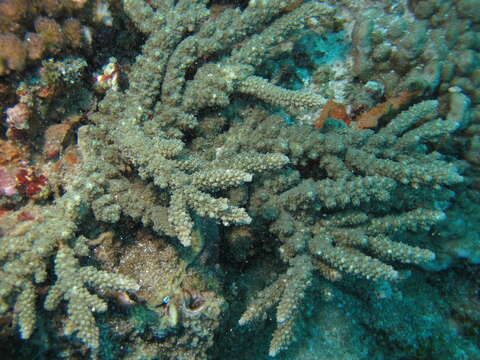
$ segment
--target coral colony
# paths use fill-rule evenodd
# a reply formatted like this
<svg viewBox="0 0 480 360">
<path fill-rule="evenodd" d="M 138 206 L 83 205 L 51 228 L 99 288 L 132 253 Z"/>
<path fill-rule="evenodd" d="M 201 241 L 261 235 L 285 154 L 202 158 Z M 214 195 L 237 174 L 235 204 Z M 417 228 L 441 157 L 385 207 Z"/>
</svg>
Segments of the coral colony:
<svg viewBox="0 0 480 360">
<path fill-rule="evenodd" d="M 476 0 L 209 0 L 0 0 L 0 110 L 2 117 L 0 144 L 0 351 L 3 359 L 193 360 L 198 359 L 480 359 L 480 171 L 480 2 Z"/>
</svg>

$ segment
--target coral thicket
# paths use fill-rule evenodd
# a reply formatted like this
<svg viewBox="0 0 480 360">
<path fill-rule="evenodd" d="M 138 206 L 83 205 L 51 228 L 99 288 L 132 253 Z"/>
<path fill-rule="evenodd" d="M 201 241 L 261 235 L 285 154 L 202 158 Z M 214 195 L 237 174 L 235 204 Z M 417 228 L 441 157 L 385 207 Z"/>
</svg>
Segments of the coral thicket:
<svg viewBox="0 0 480 360">
<path fill-rule="evenodd" d="M 0 0 L 0 108 L 4 116 L 0 146 L 0 323 L 12 325 L 0 330 L 0 345 L 20 337 L 46 358 L 95 359 L 194 359 L 227 358 L 237 351 L 238 358 L 289 357 L 314 352 L 309 337 L 298 337 L 307 327 L 325 341 L 323 356 L 342 359 L 385 358 L 454 358 L 459 351 L 474 359 L 480 310 L 474 289 L 479 281 L 471 276 L 478 265 L 479 134 L 478 97 L 478 20 L 470 15 L 473 1 L 341 1 L 257 0 L 244 1 L 174 0 Z M 460 16 L 450 26 L 444 17 L 449 9 Z M 364 338 L 366 349 L 359 350 L 354 341 Z M 448 290 L 457 286 L 466 300 Z M 140 49 L 129 45 L 142 41 Z"/>
</svg>

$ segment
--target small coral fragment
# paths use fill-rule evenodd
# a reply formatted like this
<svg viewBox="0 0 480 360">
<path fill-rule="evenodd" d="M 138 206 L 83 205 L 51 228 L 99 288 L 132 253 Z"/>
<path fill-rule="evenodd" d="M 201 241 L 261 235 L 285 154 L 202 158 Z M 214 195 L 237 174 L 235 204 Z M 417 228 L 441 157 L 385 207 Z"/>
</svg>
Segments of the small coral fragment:
<svg viewBox="0 0 480 360">
<path fill-rule="evenodd" d="M 345 105 L 338 103 L 333 100 L 329 100 L 323 107 L 321 112 L 315 123 L 315 129 L 319 130 L 323 128 L 325 120 L 329 118 L 333 118 L 337 120 L 343 121 L 345 124 L 349 125 L 351 120 L 349 115 L 346 109 Z"/>
<path fill-rule="evenodd" d="M 380 119 L 385 116 L 391 114 L 400 110 L 404 106 L 409 104 L 414 97 L 418 95 L 418 92 L 412 92 L 404 91 L 399 96 L 391 98 L 384 102 L 378 105 L 364 113 L 354 119 L 357 129 L 361 130 L 362 129 L 374 128 L 378 126 Z"/>
</svg>

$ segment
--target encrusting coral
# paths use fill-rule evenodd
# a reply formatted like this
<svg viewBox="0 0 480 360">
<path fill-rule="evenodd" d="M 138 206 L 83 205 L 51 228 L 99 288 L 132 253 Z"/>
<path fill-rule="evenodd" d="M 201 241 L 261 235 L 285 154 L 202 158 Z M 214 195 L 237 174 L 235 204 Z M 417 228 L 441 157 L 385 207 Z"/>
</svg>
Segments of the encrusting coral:
<svg viewBox="0 0 480 360">
<path fill-rule="evenodd" d="M 168 240 L 145 233 L 138 232 L 134 244 L 122 248 L 120 241 L 111 232 L 102 234 L 96 241 L 95 256 L 102 264 L 102 268 L 128 275 L 136 280 L 140 287 L 133 300 L 124 292 L 117 292 L 116 297 L 134 315 L 132 319 L 121 319 L 116 325 L 124 330 L 116 334 L 122 337 L 122 343 L 132 342 L 133 346 L 127 359 L 146 358 L 145 350 L 147 346 L 152 358 L 175 359 L 182 357 L 192 359 L 204 359 L 207 349 L 212 345 L 215 331 L 220 324 L 220 314 L 225 308 L 225 302 L 212 287 L 207 286 L 207 278 L 202 272 L 192 268 L 187 260 L 181 258 L 178 252 L 172 244 L 168 244 Z M 149 322 L 142 315 L 150 314 Z M 138 333 L 142 333 L 142 339 L 138 338 Z M 149 336 L 148 342 L 143 340 Z"/>
</svg>

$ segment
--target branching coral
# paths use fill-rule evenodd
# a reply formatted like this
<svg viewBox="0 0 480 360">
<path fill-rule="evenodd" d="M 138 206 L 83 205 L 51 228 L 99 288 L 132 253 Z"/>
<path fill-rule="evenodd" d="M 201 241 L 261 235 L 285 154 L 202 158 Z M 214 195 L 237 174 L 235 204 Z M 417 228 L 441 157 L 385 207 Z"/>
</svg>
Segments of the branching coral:
<svg viewBox="0 0 480 360">
<path fill-rule="evenodd" d="M 258 188 L 250 201 L 250 211 L 256 214 L 282 243 L 279 255 L 291 265 L 286 275 L 282 275 L 275 283 L 260 293 L 247 309 L 240 321 L 240 325 L 262 316 L 263 312 L 278 302 L 277 313 L 278 327 L 271 342 L 270 355 L 275 355 L 292 341 L 292 319 L 298 312 L 298 307 L 314 267 L 327 279 L 337 281 L 345 273 L 373 280 L 397 280 L 400 276 L 393 266 L 395 262 L 418 264 L 429 262 L 435 255 L 431 251 L 400 240 L 410 232 L 426 231 L 445 217 L 443 210 L 453 194 L 447 187 L 463 181 L 454 164 L 446 161 L 440 154 L 430 150 L 428 144 L 455 131 L 460 125 L 455 121 L 436 119 L 438 102 L 427 100 L 409 108 L 377 132 L 349 128 L 340 123 L 318 134 L 301 125 L 285 126 L 283 120 L 272 116 L 259 122 L 260 113 L 248 114 L 256 120 L 246 120 L 251 127 L 250 134 L 243 123 L 243 142 L 229 142 L 229 135 L 225 136 L 225 146 L 234 148 L 255 147 L 262 150 L 281 150 L 310 175 L 302 180 L 297 171 L 284 178 L 278 177 L 265 181 L 262 187 Z M 296 300 L 292 301 L 290 286 L 295 287 Z M 276 140 L 271 142 L 260 142 L 259 138 Z M 300 258 L 304 265 L 299 267 Z"/>
<path fill-rule="evenodd" d="M 45 309 L 53 310 L 63 297 L 67 301 L 70 318 L 65 333 L 76 333 L 95 353 L 99 346 L 99 333 L 91 312 L 106 310 L 105 302 L 87 291 L 83 284 L 88 283 L 96 288 L 112 287 L 121 290 L 137 290 L 137 284 L 121 275 L 99 271 L 92 267 L 82 267 L 76 259 L 89 254 L 76 237 L 81 220 L 86 216 L 86 210 L 91 209 L 99 222 L 117 222 L 121 212 L 152 226 L 155 231 L 178 238 L 184 246 L 192 245 L 193 215 L 216 219 L 226 225 L 233 223 L 246 224 L 251 220 L 245 209 L 231 204 L 226 197 L 215 197 L 211 195 L 252 180 L 252 175 L 281 168 L 289 161 L 282 153 L 247 151 L 210 158 L 193 153 L 181 139 L 199 123 L 196 116 L 203 108 L 228 104 L 230 95 L 239 92 L 255 95 L 266 101 L 294 109 L 319 104 L 317 97 L 310 93 L 285 90 L 253 75 L 255 68 L 268 54 L 268 50 L 308 23 L 320 30 L 323 22 L 332 11 L 327 5 L 316 3 L 298 5 L 298 1 L 251 2 L 245 10 L 228 9 L 215 18 L 210 18 L 206 0 L 152 2 L 152 7 L 139 0 L 126 0 L 122 3 L 128 15 L 148 37 L 142 51 L 128 74 L 129 82 L 127 90 L 110 89 L 100 103 L 98 112 L 89 117 L 94 123 L 78 129 L 78 143 L 82 157 L 80 170 L 72 181 L 65 185 L 65 193 L 52 204 L 32 209 L 38 215 L 30 222 L 17 224 L 5 231 L 0 258 L 3 268 L 0 282 L 2 311 L 8 311 L 15 302 L 19 314 L 18 321 L 23 338 L 28 338 L 34 330 L 34 284 L 48 280 L 48 263 L 54 256 L 56 280 L 47 295 Z M 220 54 L 225 55 L 219 63 L 210 63 L 208 59 Z M 195 71 L 194 79 L 187 81 L 187 72 Z M 80 253 L 74 253 L 76 248 L 84 248 Z M 10 216 L 15 223 L 15 213 Z"/>
<path fill-rule="evenodd" d="M 153 255 L 162 252 L 149 241 L 126 247 L 120 272 L 113 264 L 107 271 L 95 269 L 87 234 L 81 223 L 85 219 L 108 228 L 111 223 L 123 222 L 123 214 L 151 229 L 164 239 L 177 240 L 190 251 L 201 251 L 195 243 L 201 219 L 207 217 L 225 225 L 254 223 L 253 227 L 237 236 L 268 232 L 280 242 L 279 255 L 289 268 L 253 300 L 239 321 L 243 325 L 263 316 L 275 305 L 277 327 L 268 353 L 274 357 L 293 341 L 293 327 L 302 310 L 301 303 L 316 271 L 331 282 L 352 275 L 376 281 L 401 279 L 398 263 L 422 264 L 435 258 L 432 251 L 408 240 L 406 234 L 425 231 L 445 217 L 445 210 L 454 193 L 448 188 L 462 181 L 455 163 L 434 150 L 431 144 L 454 132 L 460 125 L 456 118 L 437 119 L 438 101 L 425 99 L 373 131 L 325 117 L 319 132 L 306 125 L 289 125 L 278 115 L 267 115 L 257 108 L 240 112 L 242 119 L 221 119 L 218 109 L 229 105 L 232 97 L 255 98 L 293 114 L 323 102 L 315 93 L 285 89 L 255 73 L 272 49 L 308 25 L 320 35 L 335 25 L 335 9 L 322 2 L 290 0 L 250 1 L 244 10 L 228 8 L 211 16 L 207 0 L 152 1 L 124 0 L 121 4 L 127 14 L 147 39 L 133 65 L 124 67 L 126 79 L 108 89 L 95 112 L 90 114 L 78 131 L 79 168 L 52 203 L 25 206 L 33 215 L 24 222 L 15 211 L 5 217 L 0 252 L 0 310 L 5 313 L 14 309 L 22 338 L 29 338 L 35 329 L 37 284 L 49 283 L 44 309 L 54 310 L 63 299 L 67 302 L 66 335 L 75 333 L 96 355 L 101 344 L 93 313 L 107 310 L 105 301 L 87 289 L 137 291 L 140 297 L 163 309 L 170 324 L 177 325 L 177 309 L 182 307 L 185 317 L 198 318 L 202 294 L 179 295 L 179 283 L 155 285 L 141 279 L 147 273 L 163 273 Z M 41 19 L 37 23 L 37 30 L 55 51 L 55 26 Z M 211 313 L 205 320 L 217 326 L 221 302 L 219 297 L 211 296 Z M 131 358 L 142 358 L 147 340 L 136 338 Z M 148 267 L 138 267 L 135 255 L 149 248 Z M 210 330 L 198 350 L 202 358 L 213 337 Z M 152 358 L 157 357 L 166 326 L 160 328 Z M 183 272 L 187 264 L 174 260 L 171 275 Z M 195 356 L 196 350 L 184 345 L 185 354 L 174 352 L 176 358 Z M 7 63 L 5 71 L 17 69 Z M 161 287 L 163 293 L 150 293 Z M 191 328 L 199 324 L 191 319 Z"/>
<path fill-rule="evenodd" d="M 43 207 L 35 206 L 21 209 L 21 213 L 27 212 L 31 214 L 26 220 L 21 221 L 18 212 L 5 215 L 2 219 L 2 229 L 4 234 L 0 256 L 2 264 L 2 277 L 0 283 L 2 309 L 3 313 L 9 309 L 8 303 L 11 295 L 18 294 L 15 304 L 15 308 L 18 315 L 17 321 L 23 338 L 29 338 L 35 328 L 35 303 L 37 296 L 33 285 L 48 281 L 48 267 L 51 257 L 55 254 L 55 272 L 57 276 L 56 282 L 49 290 L 44 306 L 47 310 L 53 310 L 63 298 L 67 301 L 70 320 L 66 327 L 66 333 L 71 334 L 78 331 L 77 336 L 96 352 L 99 344 L 98 330 L 91 312 L 106 310 L 106 303 L 96 296 L 89 293 L 83 284 L 88 283 L 97 289 L 137 290 L 138 286 L 135 282 L 121 275 L 99 271 L 92 267 L 81 267 L 76 258 L 88 255 L 85 250 L 74 252 L 74 248 L 82 249 L 79 245 L 81 241 L 74 238 L 82 215 L 82 207 L 99 193 L 94 186 L 106 173 L 93 172 L 92 166 L 97 158 L 94 143 L 81 140 L 82 148 L 89 150 L 82 153 L 84 162 L 89 164 L 70 185 L 70 191 L 56 201 L 55 204 Z"/>
<path fill-rule="evenodd" d="M 332 12 L 328 6 L 314 3 L 301 6 L 274 21 L 264 32 L 247 39 L 244 44 L 218 64 L 208 63 L 198 69 L 193 80 L 186 82 L 186 72 L 195 62 L 219 52 L 224 52 L 279 14 L 290 3 L 275 1 L 262 6 L 253 3 L 242 12 L 238 10 L 226 10 L 215 20 L 205 21 L 208 14 L 203 1 L 193 2 L 180 2 L 173 7 L 162 5 L 155 11 L 146 5 L 140 8 L 139 2 L 125 1 L 125 7 L 136 23 L 155 22 L 157 31 L 150 30 L 151 34 L 143 49 L 143 55 L 138 60 L 130 75 L 130 86 L 121 99 L 120 94 L 113 91 L 109 92 L 100 106 L 100 111 L 92 117 L 97 124 L 106 129 L 108 138 L 120 152 L 122 158 L 136 167 L 142 179 L 153 178 L 154 184 L 170 193 L 168 222 L 183 245 L 190 246 L 193 224 L 188 209 L 193 209 L 198 215 L 216 218 L 225 224 L 236 223 L 247 223 L 251 220 L 243 210 L 228 204 L 227 199 L 215 199 L 203 190 L 219 190 L 251 180 L 250 173 L 263 172 L 282 167 L 289 160 L 281 154 L 262 154 L 247 152 L 228 158 L 222 158 L 206 161 L 190 153 L 181 140 L 179 130 L 193 128 L 197 123 L 196 115 L 200 109 L 209 106 L 223 106 L 228 104 L 229 95 L 235 91 L 251 93 L 279 105 L 294 107 L 314 106 L 318 104 L 314 94 L 288 91 L 266 83 L 266 80 L 251 76 L 254 70 L 269 49 L 293 31 L 303 27 L 307 18 L 311 19 Z M 118 219 L 118 212 L 110 214 L 112 222 Z M 187 32 L 194 30 L 195 34 L 183 39 Z M 155 95 L 160 94 L 160 101 L 155 103 Z"/>
<path fill-rule="evenodd" d="M 277 324 L 277 328 L 274 332 L 269 351 L 269 356 L 274 356 L 284 349 L 293 341 L 294 335 L 292 329 L 295 323 L 297 315 L 301 308 L 301 304 L 306 289 L 311 283 L 311 278 L 314 268 L 310 258 L 308 256 L 300 255 L 290 260 L 290 267 L 286 274 L 281 276 L 271 285 L 258 294 L 255 300 L 249 306 L 239 321 L 239 325 L 244 325 L 254 320 L 264 316 L 266 311 L 278 303 L 276 316 Z"/>
</svg>

